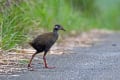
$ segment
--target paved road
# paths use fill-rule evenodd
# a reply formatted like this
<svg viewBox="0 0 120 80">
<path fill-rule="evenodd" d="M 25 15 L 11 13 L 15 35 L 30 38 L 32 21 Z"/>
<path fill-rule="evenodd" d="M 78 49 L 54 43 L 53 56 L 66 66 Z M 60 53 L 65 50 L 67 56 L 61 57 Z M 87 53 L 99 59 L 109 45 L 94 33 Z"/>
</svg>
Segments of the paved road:
<svg viewBox="0 0 120 80">
<path fill-rule="evenodd" d="M 47 59 L 50 66 L 51 65 L 55 65 L 57 67 L 54 69 L 43 69 L 42 65 L 40 64 L 39 63 L 36 67 L 35 65 L 36 70 L 34 71 L 29 71 L 16 75 L 7 75 L 9 76 L 2 75 L 0 76 L 0 80 L 120 80 L 120 34 L 118 33 L 114 33 L 116 34 L 105 35 L 102 37 L 101 38 L 105 40 L 95 43 L 92 47 L 84 48 L 77 47 L 73 49 L 73 53 L 67 54 L 68 53 L 61 55 L 48 55 Z"/>
</svg>

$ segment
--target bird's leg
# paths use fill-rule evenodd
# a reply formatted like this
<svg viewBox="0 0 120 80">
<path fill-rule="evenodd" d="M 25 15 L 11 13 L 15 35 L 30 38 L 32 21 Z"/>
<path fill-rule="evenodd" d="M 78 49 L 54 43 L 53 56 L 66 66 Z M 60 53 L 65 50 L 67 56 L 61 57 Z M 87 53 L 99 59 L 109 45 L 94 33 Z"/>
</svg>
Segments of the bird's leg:
<svg viewBox="0 0 120 80">
<path fill-rule="evenodd" d="M 52 69 L 56 67 L 48 67 L 46 60 L 46 56 L 45 58 L 47 52 L 45 52 L 43 57 L 45 68 Z"/>
<path fill-rule="evenodd" d="M 47 64 L 45 56 L 43 56 L 44 64 L 46 69 L 48 67 Z"/>
<path fill-rule="evenodd" d="M 28 68 L 31 68 L 31 64 L 33 59 L 37 53 L 37 52 L 33 54 L 28 64 Z"/>
</svg>

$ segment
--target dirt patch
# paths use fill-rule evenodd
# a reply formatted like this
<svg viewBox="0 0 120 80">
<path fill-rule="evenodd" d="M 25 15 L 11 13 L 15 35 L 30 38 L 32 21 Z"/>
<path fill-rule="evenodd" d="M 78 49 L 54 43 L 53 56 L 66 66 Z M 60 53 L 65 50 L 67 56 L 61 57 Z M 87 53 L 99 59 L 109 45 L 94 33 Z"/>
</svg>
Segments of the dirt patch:
<svg viewBox="0 0 120 80">
<path fill-rule="evenodd" d="M 27 58 L 26 60 L 27 56 L 27 55 L 16 53 L 18 52 L 12 52 L 2 51 L 1 50 L 2 54 L 0 57 L 0 66 L 1 64 L 0 69 L 0 75 L 5 74 L 12 74 L 17 73 L 24 72 L 25 69 L 26 71 L 26 62 Z"/>
</svg>

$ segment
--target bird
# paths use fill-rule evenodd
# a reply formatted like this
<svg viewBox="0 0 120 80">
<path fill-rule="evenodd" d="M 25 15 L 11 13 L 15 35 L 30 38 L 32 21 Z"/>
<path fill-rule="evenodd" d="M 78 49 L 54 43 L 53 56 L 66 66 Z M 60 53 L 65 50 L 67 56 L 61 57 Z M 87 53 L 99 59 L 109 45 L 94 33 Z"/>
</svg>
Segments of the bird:
<svg viewBox="0 0 120 80">
<path fill-rule="evenodd" d="M 55 24 L 52 32 L 44 33 L 40 35 L 39 35 L 30 42 L 29 43 L 36 51 L 32 56 L 28 64 L 28 69 L 31 68 L 32 68 L 31 65 L 32 61 L 36 54 L 41 53 L 39 52 L 44 52 L 43 57 L 44 64 L 45 68 L 52 69 L 56 67 L 50 67 L 47 65 L 46 56 L 46 55 L 50 49 L 56 41 L 57 40 L 59 36 L 58 31 L 61 30 L 66 31 L 61 25 L 57 24 Z"/>
</svg>

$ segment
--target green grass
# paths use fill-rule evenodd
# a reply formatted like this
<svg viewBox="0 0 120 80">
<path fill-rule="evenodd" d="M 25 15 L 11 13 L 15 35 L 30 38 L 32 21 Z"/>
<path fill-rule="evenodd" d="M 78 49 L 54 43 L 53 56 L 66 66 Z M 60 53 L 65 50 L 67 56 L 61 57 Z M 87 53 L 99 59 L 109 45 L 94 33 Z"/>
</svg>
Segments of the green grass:
<svg viewBox="0 0 120 80">
<path fill-rule="evenodd" d="M 119 8 L 120 6 L 116 6 L 115 8 L 112 8 L 107 12 L 103 14 L 101 20 L 102 18 L 100 27 L 103 28 L 109 29 L 112 30 L 118 30 L 116 31 L 120 30 L 120 16 L 119 18 L 120 14 Z"/>
<path fill-rule="evenodd" d="M 2 13 L 3 13 L 2 15 L 1 24 L 2 28 L 1 31 L 2 29 L 1 33 L 2 31 L 1 37 L 2 35 L 2 41 L 1 39 L 2 46 L 1 44 L 2 49 L 8 49 L 13 47 L 16 46 L 16 45 L 22 43 L 20 42 L 25 40 L 26 36 L 25 34 L 28 27 L 27 25 L 31 22 L 29 22 L 29 18 L 28 18 L 24 15 L 24 11 L 21 11 L 23 10 L 19 7 L 21 6 L 13 5 L 11 6 L 10 7 L 5 9 Z"/>
<path fill-rule="evenodd" d="M 23 1 L 19 3 L 19 4 L 15 2 L 16 3 L 10 4 L 12 5 L 3 9 L 2 10 L 2 14 L 1 12 L 0 17 L 1 32 L 0 34 L 2 38 L 1 39 L 0 41 L 2 45 L 1 46 L 2 49 L 9 49 L 13 48 L 22 43 L 26 43 L 27 42 L 30 35 L 30 31 L 33 31 L 33 33 L 35 29 L 39 29 L 40 30 L 42 28 L 46 29 L 47 31 L 51 31 L 55 23 L 56 24 L 60 24 L 66 29 L 68 34 L 73 30 L 77 31 L 75 32 L 80 32 L 88 30 L 95 28 L 104 28 L 117 30 L 120 29 L 118 26 L 119 26 L 119 19 L 118 17 L 120 13 L 117 12 L 119 11 L 118 9 L 114 10 L 115 9 L 108 11 L 111 13 L 107 13 L 101 14 L 103 13 L 98 13 L 96 12 L 100 10 L 97 10 L 97 7 L 91 5 L 95 5 L 92 3 L 88 1 L 90 0 L 86 0 L 89 2 L 86 2 L 83 0 L 84 4 L 84 5 L 81 5 L 86 8 L 83 10 L 79 9 L 80 5 L 77 10 L 76 8 L 75 10 L 76 6 L 71 5 L 67 3 L 67 0 L 53 0 L 55 1 L 49 0 L 23 0 Z M 97 16 L 94 16 L 95 14 L 97 13 Z M 94 15 L 90 15 L 88 14 L 92 14 L 93 13 Z M 3 5 L 1 6 L 0 4 L 0 7 L 3 7 Z M 73 3 L 71 4 L 75 4 L 77 3 Z M 84 6 L 86 5 L 90 5 L 88 6 Z M 91 0 L 94 1 L 96 0 Z M 78 1 L 80 0 L 76 0 Z M 94 9 L 95 7 L 95 11 Z"/>
</svg>

